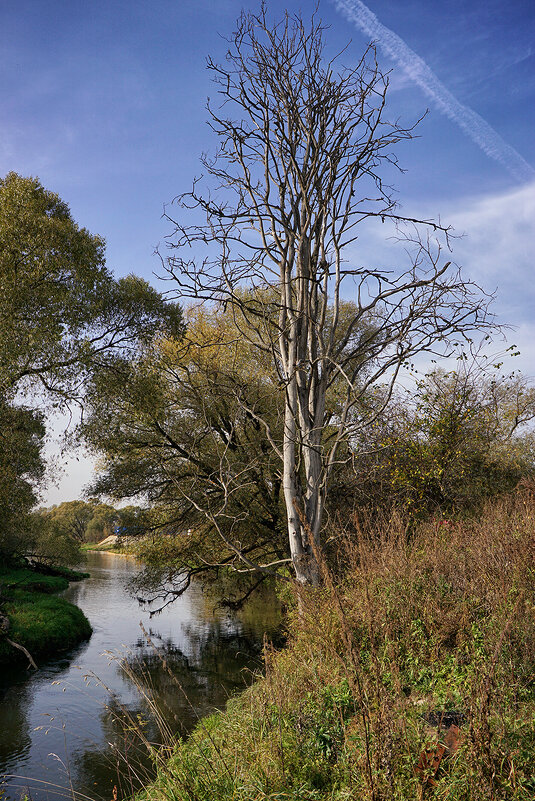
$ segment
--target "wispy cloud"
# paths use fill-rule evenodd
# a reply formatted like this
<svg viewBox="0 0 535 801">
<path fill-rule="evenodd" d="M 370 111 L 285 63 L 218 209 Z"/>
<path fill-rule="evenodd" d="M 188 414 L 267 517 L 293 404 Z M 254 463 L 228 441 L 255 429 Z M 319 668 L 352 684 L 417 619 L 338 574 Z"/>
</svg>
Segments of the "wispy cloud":
<svg viewBox="0 0 535 801">
<path fill-rule="evenodd" d="M 456 234 L 465 234 L 462 238 L 453 241 L 454 255 L 470 276 L 489 290 L 497 289 L 496 307 L 502 322 L 514 325 L 524 324 L 534 326 L 533 309 L 535 305 L 535 290 L 533 286 L 533 264 L 532 243 L 535 239 L 535 181 L 508 192 L 471 198 L 459 199 L 448 208 L 447 203 L 443 209 L 444 217 L 453 227 Z"/>
<path fill-rule="evenodd" d="M 380 23 L 376 15 L 360 0 L 334 0 L 335 6 L 344 16 L 378 44 L 380 48 L 400 66 L 404 71 L 422 90 L 435 106 L 440 111 L 459 126 L 489 157 L 500 163 L 519 181 L 532 181 L 535 177 L 535 169 L 512 147 L 478 114 L 468 107 L 460 103 L 456 98 L 443 84 L 422 58 L 417 55 L 397 34 Z"/>
</svg>

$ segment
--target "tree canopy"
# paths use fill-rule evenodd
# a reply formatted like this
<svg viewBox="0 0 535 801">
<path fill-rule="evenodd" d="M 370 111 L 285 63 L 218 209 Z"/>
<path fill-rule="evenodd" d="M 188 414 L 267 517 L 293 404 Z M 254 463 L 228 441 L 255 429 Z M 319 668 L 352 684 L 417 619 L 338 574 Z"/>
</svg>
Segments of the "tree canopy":
<svg viewBox="0 0 535 801">
<path fill-rule="evenodd" d="M 58 401 L 82 397 L 85 378 L 90 370 L 103 365 L 110 354 L 135 349 L 161 331 L 177 333 L 181 326 L 180 308 L 175 304 L 166 302 L 146 281 L 132 275 L 116 281 L 105 264 L 105 248 L 103 239 L 78 226 L 71 216 L 68 206 L 54 193 L 44 188 L 38 180 L 9 173 L 0 183 L 0 391 L 3 395 L 38 389 Z"/>
<path fill-rule="evenodd" d="M 149 540 L 143 551 L 144 561 L 167 576 L 170 592 L 180 591 L 196 574 L 216 571 L 219 565 L 243 567 L 242 554 L 253 563 L 271 564 L 271 569 L 289 560 L 282 501 L 280 463 L 269 442 L 266 426 L 277 441 L 282 436 L 282 407 L 277 381 L 268 361 L 257 359 L 249 342 L 243 338 L 230 311 L 190 309 L 185 312 L 186 332 L 181 339 L 162 339 L 139 359 L 116 359 L 114 372 L 94 372 L 87 397 L 87 406 L 82 428 L 84 438 L 100 456 L 100 473 L 91 491 L 122 500 L 135 499 L 147 503 L 152 509 L 152 531 L 166 536 Z"/>
<path fill-rule="evenodd" d="M 521 375 L 501 375 L 494 369 L 474 362 L 469 364 L 462 361 L 456 370 L 436 369 L 418 381 L 413 389 L 397 393 L 387 415 L 355 445 L 354 478 L 345 473 L 346 487 L 351 487 L 355 502 L 375 507 L 398 506 L 415 519 L 430 514 L 446 516 L 479 509 L 486 498 L 513 489 L 523 477 L 533 476 L 534 466 L 533 431 L 530 425 L 535 417 L 535 388 Z"/>
<path fill-rule="evenodd" d="M 65 203 L 54 193 L 44 188 L 36 178 L 25 178 L 10 172 L 0 183 L 0 523 L 3 554 L 25 552 L 24 542 L 31 549 L 31 527 L 37 524 L 27 516 L 36 501 L 35 491 L 45 474 L 41 451 L 45 433 L 45 418 L 42 412 L 30 408 L 45 403 L 60 406 L 83 402 L 87 380 L 92 371 L 112 369 L 115 358 L 140 352 L 159 336 L 179 336 L 183 328 L 181 310 L 177 303 L 169 303 L 144 280 L 132 275 L 116 280 L 105 264 L 103 240 L 77 225 Z"/>
<path fill-rule="evenodd" d="M 0 556 L 4 558 L 21 551 L 21 543 L 28 541 L 30 525 L 29 520 L 29 513 L 37 501 L 35 489 L 43 478 L 45 467 L 42 455 L 42 448 L 45 435 L 45 427 L 42 415 L 30 409 L 8 403 L 0 396 Z"/>
</svg>

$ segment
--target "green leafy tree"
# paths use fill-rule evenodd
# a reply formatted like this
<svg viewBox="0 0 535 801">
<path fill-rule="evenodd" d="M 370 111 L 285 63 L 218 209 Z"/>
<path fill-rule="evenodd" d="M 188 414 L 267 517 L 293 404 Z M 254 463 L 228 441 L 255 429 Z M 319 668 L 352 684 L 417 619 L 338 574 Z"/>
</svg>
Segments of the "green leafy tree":
<svg viewBox="0 0 535 801">
<path fill-rule="evenodd" d="M 94 498 L 88 502 L 81 500 L 68 501 L 47 509 L 41 509 L 40 512 L 52 529 L 71 538 L 74 542 L 81 543 L 88 541 L 97 541 L 111 534 L 117 517 L 117 512 L 113 506 L 101 503 Z"/>
<path fill-rule="evenodd" d="M 118 511 L 111 505 L 92 500 L 90 503 L 91 507 L 91 515 L 87 523 L 84 533 L 84 540 L 87 542 L 98 542 L 113 534 L 115 529 L 118 524 L 119 515 Z"/>
<path fill-rule="evenodd" d="M 42 480 L 45 468 L 42 456 L 42 449 L 45 433 L 45 428 L 42 415 L 30 409 L 8 403 L 0 397 L 0 557 L 4 560 L 23 555 L 25 542 L 29 542 L 31 529 L 29 513 L 36 502 L 35 486 Z"/>
<path fill-rule="evenodd" d="M 28 533 L 23 542 L 23 557 L 41 565 L 74 565 L 80 562 L 81 558 L 79 542 L 72 538 L 68 531 L 59 527 L 40 513 L 35 511 L 29 514 Z"/>
<path fill-rule="evenodd" d="M 0 402 L 0 560 L 5 564 L 29 558 L 42 563 L 73 564 L 79 557 L 78 546 L 67 532 L 49 525 L 43 517 L 31 512 L 38 499 L 36 490 L 43 478 L 45 466 L 42 456 L 42 448 L 45 435 L 43 415 L 29 408 Z"/>
<path fill-rule="evenodd" d="M 181 326 L 180 310 L 176 304 L 168 303 L 142 279 L 131 276 L 116 281 L 105 266 L 104 241 L 76 224 L 67 206 L 57 195 L 43 187 L 38 180 L 9 173 L 0 183 L 0 391 L 3 395 L 35 389 L 43 390 L 57 401 L 79 398 L 83 393 L 83 385 L 89 371 L 104 364 L 109 355 L 135 349 L 161 331 L 178 333 Z"/>
<path fill-rule="evenodd" d="M 41 414 L 15 405 L 15 400 L 29 402 L 34 394 L 39 394 L 40 406 L 46 400 L 56 407 L 83 402 L 86 381 L 91 371 L 110 368 L 116 356 L 137 353 L 162 334 L 180 335 L 182 328 L 181 310 L 177 304 L 169 303 L 143 280 L 134 276 L 115 280 L 105 265 L 103 240 L 76 225 L 67 206 L 57 195 L 43 187 L 38 180 L 9 173 L 0 183 L 0 414 L 3 419 L 0 460 L 4 469 L 0 481 L 0 535 L 5 543 L 11 541 L 11 551 L 25 551 L 24 541 L 30 546 L 28 511 L 35 501 L 35 490 L 43 477 L 43 463 L 38 452 L 44 436 L 44 419 Z"/>
<path fill-rule="evenodd" d="M 47 510 L 42 511 L 43 515 L 53 528 L 64 533 L 76 542 L 80 543 L 85 541 L 87 528 L 89 523 L 93 517 L 94 509 L 92 505 L 80 500 L 76 500 L 62 503 Z"/>
<path fill-rule="evenodd" d="M 117 359 L 114 372 L 94 373 L 88 396 L 88 404 L 82 428 L 85 439 L 100 456 L 101 474 L 90 491 L 117 499 L 140 498 L 152 508 L 151 519 L 143 525 L 154 534 L 140 545 L 147 581 L 155 589 L 165 576 L 170 598 L 177 595 L 189 584 L 193 575 L 213 573 L 224 567 L 243 568 L 243 557 L 252 565 L 262 564 L 267 574 L 290 561 L 284 523 L 281 465 L 268 440 L 281 440 L 281 395 L 268 359 L 260 360 L 240 333 L 241 329 L 231 312 L 196 309 L 186 312 L 187 331 L 182 339 L 161 340 L 156 348 L 136 360 Z"/>
<path fill-rule="evenodd" d="M 66 537 L 72 542 L 79 544 L 86 542 L 98 542 L 118 532 L 128 535 L 142 535 L 147 530 L 146 511 L 136 506 L 130 506 L 118 509 L 109 504 L 103 503 L 92 497 L 89 501 L 77 500 L 64 502 L 49 508 L 42 508 L 37 511 L 49 532 L 53 532 L 64 541 Z"/>
<path fill-rule="evenodd" d="M 472 365 L 449 372 L 436 370 L 417 383 L 416 388 L 396 398 L 388 417 L 383 419 L 368 436 L 365 446 L 361 443 L 361 452 L 369 455 L 355 460 L 354 500 L 365 505 L 398 505 L 415 517 L 431 513 L 447 514 L 477 510 L 485 498 L 514 488 L 521 479 L 532 475 L 535 468 L 533 434 L 529 424 L 535 419 L 535 388 L 520 375 L 498 376 Z"/>
</svg>

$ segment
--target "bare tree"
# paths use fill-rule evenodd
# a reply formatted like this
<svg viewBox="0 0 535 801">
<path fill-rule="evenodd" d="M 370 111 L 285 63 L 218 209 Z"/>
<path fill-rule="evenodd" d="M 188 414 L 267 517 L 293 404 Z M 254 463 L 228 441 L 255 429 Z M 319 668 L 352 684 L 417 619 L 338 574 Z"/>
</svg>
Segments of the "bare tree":
<svg viewBox="0 0 535 801">
<path fill-rule="evenodd" d="M 331 471 L 352 431 L 380 416 L 403 365 L 422 351 L 446 354 L 457 341 L 471 331 L 489 326 L 488 298 L 442 257 L 442 247 L 448 244 L 448 229 L 435 222 L 401 216 L 382 173 L 399 165 L 391 147 L 412 137 L 413 129 L 385 119 L 388 78 L 379 68 L 374 47 L 370 44 L 356 68 L 337 68 L 338 59 L 324 59 L 324 28 L 314 16 L 308 28 L 300 17 L 286 16 L 281 23 L 270 26 L 263 6 L 258 14 L 243 13 L 231 38 L 224 66 L 208 60 L 222 103 L 215 109 L 209 102 L 210 126 L 220 140 L 215 158 L 202 157 L 205 178 L 195 180 L 191 192 L 178 198 L 180 208 L 192 210 L 195 222 L 190 225 L 167 214 L 175 229 L 168 243 L 174 251 L 161 257 L 165 268 L 182 295 L 233 308 L 237 326 L 256 348 L 270 354 L 285 398 L 282 442 L 271 435 L 267 422 L 263 424 L 272 446 L 281 459 L 290 551 L 298 582 L 318 584 L 319 574 L 316 556 Z M 361 266 L 356 245 L 361 223 L 372 220 L 397 224 L 410 256 L 408 266 L 399 269 Z M 336 431 L 326 436 L 325 420 L 333 417 L 329 397 L 336 395 Z M 377 383 L 382 383 L 379 403 L 365 404 Z M 190 258 L 191 250 L 203 253 L 199 261 Z"/>
</svg>

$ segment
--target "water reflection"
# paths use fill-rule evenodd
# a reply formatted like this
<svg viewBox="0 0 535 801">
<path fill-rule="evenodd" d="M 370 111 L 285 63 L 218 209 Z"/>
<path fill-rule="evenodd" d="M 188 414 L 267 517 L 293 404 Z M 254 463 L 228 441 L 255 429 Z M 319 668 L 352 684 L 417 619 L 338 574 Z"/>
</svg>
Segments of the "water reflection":
<svg viewBox="0 0 535 801">
<path fill-rule="evenodd" d="M 251 681 L 252 674 L 260 669 L 263 633 L 275 634 L 278 619 L 273 615 L 274 600 L 247 611 L 248 619 L 232 618 L 220 610 L 214 612 L 214 601 L 196 587 L 152 620 L 126 589 L 137 567 L 132 560 L 111 554 L 90 554 L 89 558 L 90 580 L 70 587 L 65 596 L 83 609 L 95 629 L 91 640 L 63 658 L 42 666 L 38 674 L 12 674 L 0 683 L 0 775 L 11 774 L 32 778 L 6 780 L 5 800 L 13 801 L 30 789 L 32 801 L 49 801 L 69 793 L 71 786 L 90 798 L 111 799 L 114 784 L 126 795 L 135 790 L 152 766 L 146 749 L 132 734 L 138 725 L 149 743 L 162 742 L 150 708 L 155 704 L 167 726 L 180 733 L 188 733 L 199 717 L 223 706 L 230 695 Z M 130 766 L 124 778 L 125 754 Z"/>
<path fill-rule="evenodd" d="M 13 750 L 22 755 L 27 755 L 31 745 L 31 734 L 26 713 L 29 704 L 30 686 L 22 689 L 20 693 L 14 695 L 10 703 L 6 703 L 0 695 L 0 730 L 3 734 L 0 740 L 0 765 L 5 764 Z"/>
<path fill-rule="evenodd" d="M 130 682 L 139 685 L 157 699 L 164 715 L 180 733 L 189 732 L 198 718 L 224 705 L 229 696 L 249 683 L 262 665 L 259 640 L 255 637 L 229 632 L 226 627 L 214 623 L 209 631 L 204 631 L 202 637 L 192 630 L 186 630 L 190 637 L 188 655 L 168 640 L 159 644 L 159 651 L 165 653 L 165 661 L 151 648 L 138 648 L 126 656 L 118 668 Z"/>
</svg>

